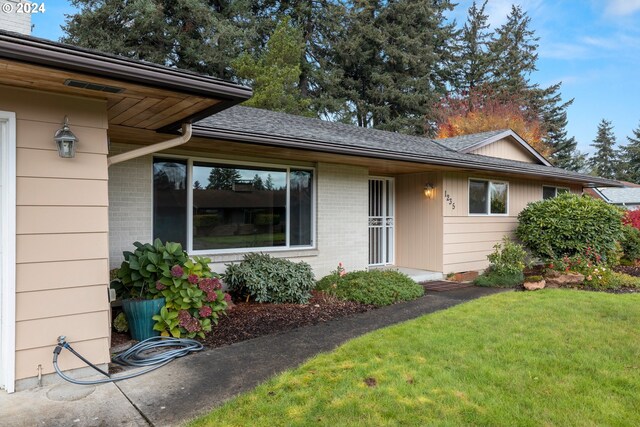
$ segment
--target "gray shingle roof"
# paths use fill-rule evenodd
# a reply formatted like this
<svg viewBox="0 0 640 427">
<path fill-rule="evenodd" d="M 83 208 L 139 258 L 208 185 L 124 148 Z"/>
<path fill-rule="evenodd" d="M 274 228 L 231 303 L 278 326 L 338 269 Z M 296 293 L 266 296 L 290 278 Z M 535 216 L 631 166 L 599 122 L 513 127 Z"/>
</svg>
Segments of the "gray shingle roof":
<svg viewBox="0 0 640 427">
<path fill-rule="evenodd" d="M 406 161 L 415 163 L 441 165 L 480 170 L 488 170 L 506 173 L 514 173 L 563 179 L 593 185 L 610 186 L 621 186 L 618 182 L 543 165 L 472 154 L 461 153 L 447 149 L 428 138 L 413 136 L 337 123 L 248 107 L 236 106 L 204 119 L 194 124 L 193 133 L 197 136 L 252 143 L 374 158 Z"/>
<path fill-rule="evenodd" d="M 640 187 L 626 188 L 612 188 L 605 187 L 596 189 L 607 199 L 608 203 L 617 204 L 640 204 Z"/>
<path fill-rule="evenodd" d="M 435 142 L 447 148 L 449 148 L 455 151 L 463 151 L 468 148 L 481 143 L 487 139 L 509 131 L 509 129 L 502 129 L 500 130 L 496 130 L 472 134 L 440 139 L 435 140 Z"/>
</svg>

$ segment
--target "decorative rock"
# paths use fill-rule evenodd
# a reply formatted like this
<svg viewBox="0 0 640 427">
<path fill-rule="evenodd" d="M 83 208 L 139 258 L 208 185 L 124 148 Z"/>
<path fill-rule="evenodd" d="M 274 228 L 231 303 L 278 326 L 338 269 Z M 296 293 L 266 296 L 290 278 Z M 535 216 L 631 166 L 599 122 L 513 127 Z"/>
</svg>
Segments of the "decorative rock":
<svg viewBox="0 0 640 427">
<path fill-rule="evenodd" d="M 582 284 L 584 282 L 585 276 L 579 273 L 567 273 L 565 274 L 560 274 L 554 277 L 547 277 L 546 282 L 546 287 L 551 288 L 565 287 L 569 286 Z"/>
<path fill-rule="evenodd" d="M 543 278 L 543 280 L 532 282 L 524 282 L 524 288 L 527 290 L 536 290 L 545 288 L 545 281 Z"/>
</svg>

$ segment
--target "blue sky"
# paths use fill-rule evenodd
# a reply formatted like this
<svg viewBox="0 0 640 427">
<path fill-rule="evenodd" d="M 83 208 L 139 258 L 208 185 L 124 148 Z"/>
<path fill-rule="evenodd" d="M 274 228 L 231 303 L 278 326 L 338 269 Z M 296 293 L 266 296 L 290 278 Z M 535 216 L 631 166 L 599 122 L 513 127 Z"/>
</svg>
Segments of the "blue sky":
<svg viewBox="0 0 640 427">
<path fill-rule="evenodd" d="M 627 138 L 640 124 L 640 0 L 489 0 L 487 9 L 493 29 L 503 23 L 513 3 L 521 5 L 531 18 L 531 24 L 539 39 L 539 51 L 538 70 L 531 79 L 544 87 L 562 80 L 562 94 L 565 99 L 575 98 L 574 104 L 568 109 L 569 117 L 568 132 L 578 140 L 580 151 L 592 152 L 590 145 L 596 134 L 597 125 L 602 118 L 612 121 L 619 146 L 627 143 Z M 34 36 L 55 40 L 63 36 L 60 26 L 64 24 L 64 14 L 74 13 L 68 1 L 56 0 L 45 0 L 46 13 L 33 16 Z M 473 0 L 457 0 L 458 5 L 452 16 L 462 23 L 466 18 L 466 12 Z"/>
</svg>

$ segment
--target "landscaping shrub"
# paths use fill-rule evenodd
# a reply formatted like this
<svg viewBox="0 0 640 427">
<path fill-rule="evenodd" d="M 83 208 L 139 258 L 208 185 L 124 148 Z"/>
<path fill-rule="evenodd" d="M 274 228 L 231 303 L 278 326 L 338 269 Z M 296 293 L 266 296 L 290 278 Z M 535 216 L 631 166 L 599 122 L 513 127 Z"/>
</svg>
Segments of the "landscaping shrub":
<svg viewBox="0 0 640 427">
<path fill-rule="evenodd" d="M 636 260 L 640 258 L 640 230 L 630 225 L 625 224 L 622 229 L 623 233 L 623 237 L 620 242 L 623 255 L 624 259 L 631 262 Z"/>
<path fill-rule="evenodd" d="M 307 302 L 311 296 L 310 292 L 315 284 L 314 276 L 309 264 L 303 262 L 295 263 L 286 259 L 274 258 L 266 254 L 251 253 L 244 256 L 243 261 L 236 264 L 228 264 L 222 279 L 231 291 L 240 295 L 249 295 L 258 302 L 285 303 L 297 303 L 302 304 Z"/>
<path fill-rule="evenodd" d="M 516 275 L 524 270 L 525 266 L 526 251 L 524 249 L 521 245 L 510 240 L 508 236 L 504 236 L 501 243 L 494 244 L 494 252 L 487 256 L 491 266 L 491 270 L 502 275 Z"/>
<path fill-rule="evenodd" d="M 618 249 L 618 242 L 622 237 L 622 213 L 619 209 L 604 202 L 590 197 L 583 197 L 566 193 L 551 199 L 531 203 L 518 215 L 519 223 L 516 232 L 517 237 L 537 256 L 546 261 L 556 259 L 565 255 L 571 256 L 582 253 L 587 247 L 591 247 L 595 252 L 602 256 L 604 262 L 611 263 L 615 262 Z"/>
<path fill-rule="evenodd" d="M 524 280 L 524 275 L 522 271 L 516 272 L 497 272 L 490 267 L 473 281 L 476 286 L 491 287 L 515 287 L 521 285 Z"/>
<path fill-rule="evenodd" d="M 487 256 L 490 263 L 489 268 L 474 280 L 474 284 L 480 286 L 513 287 L 522 284 L 524 277 L 523 271 L 525 267 L 526 252 L 521 245 L 511 241 L 508 236 L 504 236 L 501 243 L 494 244 L 494 252 Z"/>
<path fill-rule="evenodd" d="M 633 227 L 640 230 L 640 209 L 636 209 L 638 210 L 630 210 L 626 211 L 623 220 L 624 223 Z"/>
<path fill-rule="evenodd" d="M 160 331 L 162 336 L 185 337 L 192 338 L 196 336 L 204 337 L 204 332 L 211 331 L 212 323 L 216 323 L 220 313 L 226 311 L 229 295 L 222 293 L 220 280 L 209 268 L 210 259 L 201 257 L 190 258 L 179 243 L 169 242 L 164 244 L 157 238 L 152 244 L 133 243 L 136 248 L 134 252 L 127 251 L 123 253 L 125 259 L 117 273 L 118 279 L 113 281 L 112 285 L 121 298 L 134 298 L 151 299 L 165 297 L 165 304 L 161 310 L 161 314 L 153 317 L 155 321 L 154 330 Z"/>
<path fill-rule="evenodd" d="M 341 299 L 379 306 L 389 305 L 401 301 L 411 300 L 424 295 L 424 289 L 407 276 L 397 271 L 388 270 L 355 271 L 340 275 L 340 266 L 338 272 L 334 272 L 318 281 L 316 289 L 332 294 Z"/>
</svg>

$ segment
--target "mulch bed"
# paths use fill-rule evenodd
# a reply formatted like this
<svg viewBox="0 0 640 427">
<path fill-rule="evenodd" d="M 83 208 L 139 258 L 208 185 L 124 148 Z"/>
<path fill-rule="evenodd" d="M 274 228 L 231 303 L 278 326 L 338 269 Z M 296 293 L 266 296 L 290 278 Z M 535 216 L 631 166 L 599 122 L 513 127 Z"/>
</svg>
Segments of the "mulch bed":
<svg viewBox="0 0 640 427">
<path fill-rule="evenodd" d="M 631 276 L 640 277 L 640 266 L 618 266 L 613 269 L 616 271 L 622 273 L 627 274 Z"/>
<path fill-rule="evenodd" d="M 307 304 L 278 304 L 247 302 L 237 302 L 229 308 L 226 315 L 221 315 L 218 323 L 202 342 L 207 348 L 215 348 L 246 340 L 293 329 L 298 327 L 316 324 L 372 310 L 376 306 L 341 300 L 321 292 L 312 291 L 312 297 Z M 118 352 L 135 343 L 128 333 L 120 333 L 112 331 L 111 345 L 113 350 Z"/>
<path fill-rule="evenodd" d="M 204 345 L 210 348 L 219 347 L 269 334 L 290 330 L 298 327 L 316 324 L 347 316 L 372 310 L 375 306 L 340 300 L 320 292 L 313 291 L 313 295 L 308 304 L 264 304 L 252 302 L 238 302 L 224 315 L 220 316 L 218 324 L 206 338 L 202 340 Z"/>
</svg>

